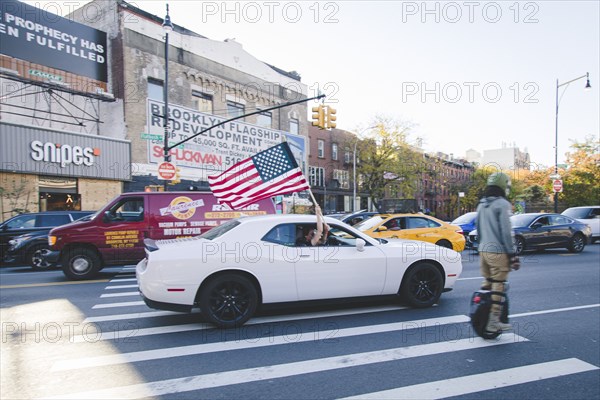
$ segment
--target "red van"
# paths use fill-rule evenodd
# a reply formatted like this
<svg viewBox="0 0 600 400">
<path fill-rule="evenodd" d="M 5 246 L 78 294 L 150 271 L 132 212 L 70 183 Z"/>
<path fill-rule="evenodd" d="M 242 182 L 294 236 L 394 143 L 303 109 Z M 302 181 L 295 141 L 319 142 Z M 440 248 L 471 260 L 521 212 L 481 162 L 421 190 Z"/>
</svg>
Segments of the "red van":
<svg viewBox="0 0 600 400">
<path fill-rule="evenodd" d="M 158 240 L 179 238 L 195 236 L 203 233 L 227 220 L 243 216 L 275 214 L 275 207 L 273 201 L 269 199 L 262 200 L 239 210 L 233 210 L 226 205 L 220 204 L 211 192 L 141 192 L 139 193 L 126 193 L 119 195 L 96 213 L 79 221 L 52 229 L 49 234 L 50 251 L 44 255 L 44 259 L 52 264 L 60 263 L 66 276 L 71 279 L 78 280 L 91 278 L 105 266 L 137 263 L 145 257 L 143 240 L 147 238 Z"/>
</svg>

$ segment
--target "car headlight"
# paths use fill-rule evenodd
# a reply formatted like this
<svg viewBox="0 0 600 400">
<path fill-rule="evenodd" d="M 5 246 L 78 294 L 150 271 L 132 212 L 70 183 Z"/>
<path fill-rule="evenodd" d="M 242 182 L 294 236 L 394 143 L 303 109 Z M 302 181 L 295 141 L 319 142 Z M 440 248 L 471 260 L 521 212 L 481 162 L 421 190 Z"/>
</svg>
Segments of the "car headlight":
<svg viewBox="0 0 600 400">
<path fill-rule="evenodd" d="M 15 248 L 22 244 L 24 242 L 30 239 L 30 236 L 21 236 L 23 237 L 19 237 L 9 240 L 9 242 L 8 243 L 11 248 Z"/>
<path fill-rule="evenodd" d="M 56 244 L 57 238 L 56 236 L 48 236 L 48 242 L 49 246 L 54 246 L 52 245 Z"/>
</svg>

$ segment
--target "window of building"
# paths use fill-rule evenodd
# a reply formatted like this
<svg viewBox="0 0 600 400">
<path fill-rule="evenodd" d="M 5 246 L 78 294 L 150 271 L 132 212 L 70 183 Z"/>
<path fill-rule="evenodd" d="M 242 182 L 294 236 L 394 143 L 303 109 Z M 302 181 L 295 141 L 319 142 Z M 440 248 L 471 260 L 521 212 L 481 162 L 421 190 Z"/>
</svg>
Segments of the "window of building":
<svg viewBox="0 0 600 400">
<path fill-rule="evenodd" d="M 324 168 L 320 167 L 315 167 L 309 166 L 309 177 L 310 185 L 313 186 L 318 186 L 323 187 L 324 185 Z"/>
<path fill-rule="evenodd" d="M 289 122 L 289 130 L 291 134 L 299 134 L 299 123 L 298 119 L 292 118 L 291 118 Z"/>
<path fill-rule="evenodd" d="M 261 113 L 257 115 L 257 117 L 256 124 L 263 127 L 270 128 L 272 127 L 272 116 L 271 112 L 261 112 Z"/>
<path fill-rule="evenodd" d="M 338 145 L 337 143 L 333 143 L 332 146 L 332 160 L 338 160 Z"/>
<path fill-rule="evenodd" d="M 159 80 L 152 78 L 148 78 L 148 98 L 151 99 L 159 101 L 163 101 L 164 99 L 163 82 Z"/>
<path fill-rule="evenodd" d="M 232 101 L 227 101 L 227 112 L 230 117 L 238 117 L 244 115 L 245 111 L 245 107 L 243 104 L 234 102 Z"/>
<path fill-rule="evenodd" d="M 324 151 L 325 147 L 325 143 L 324 140 L 318 139 L 318 143 L 317 141 L 318 147 L 318 158 L 324 158 L 325 156 Z"/>
<path fill-rule="evenodd" d="M 213 114 L 213 97 L 210 95 L 196 90 L 192 90 L 192 101 L 194 109 L 199 110 L 197 111 Z"/>
<path fill-rule="evenodd" d="M 349 171 L 343 170 L 334 170 L 333 173 L 333 179 L 336 179 L 339 183 L 340 184 L 339 188 L 344 189 L 349 189 L 350 185 L 349 184 Z"/>
<path fill-rule="evenodd" d="M 345 148 L 344 153 L 344 163 L 346 163 L 348 164 L 352 162 L 352 153 L 351 153 L 349 148 Z"/>
</svg>

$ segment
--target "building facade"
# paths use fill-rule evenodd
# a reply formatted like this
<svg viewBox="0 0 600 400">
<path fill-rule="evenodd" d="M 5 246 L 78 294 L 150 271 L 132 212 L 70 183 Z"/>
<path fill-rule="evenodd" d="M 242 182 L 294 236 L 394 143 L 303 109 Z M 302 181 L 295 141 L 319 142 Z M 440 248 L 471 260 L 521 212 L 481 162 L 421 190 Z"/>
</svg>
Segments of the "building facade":
<svg viewBox="0 0 600 400">
<path fill-rule="evenodd" d="M 7 22 L 1 31 L 3 40 L 0 76 L 2 91 L 1 115 L 3 125 L 0 146 L 4 152 L 0 165 L 3 219 L 16 211 L 33 211 L 73 207 L 68 203 L 47 203 L 48 194 L 61 194 L 63 200 L 77 198 L 76 209 L 96 209 L 121 192 L 148 190 L 162 187 L 165 182 L 158 178 L 158 166 L 168 158 L 179 170 L 180 184 L 169 186 L 169 190 L 186 190 L 207 187 L 205 178 L 287 138 L 300 164 L 307 166 L 307 143 L 306 102 L 273 110 L 267 109 L 307 98 L 307 89 L 296 72 L 287 72 L 257 59 L 248 53 L 235 40 L 213 41 L 177 24 L 168 35 L 168 48 L 162 19 L 123 1 L 94 0 L 63 19 L 54 15 L 46 21 L 47 28 L 33 40 L 39 44 L 24 55 L 17 40 L 33 33 Z M 53 32 L 59 31 L 79 38 L 78 58 L 70 63 L 55 63 L 56 58 L 65 57 L 66 42 L 59 46 L 50 40 Z M 48 13 L 14 0 L 2 1 L 3 11 L 20 10 L 15 17 L 31 19 L 38 23 Z M 13 138 L 20 130 L 28 131 L 26 143 Z M 65 166 L 56 160 L 70 157 L 77 161 Z M 88 162 L 83 155 L 92 148 L 94 162 Z M 41 89 L 39 94 L 31 93 L 32 83 Z M 254 115 L 224 123 L 222 122 L 250 113 Z M 165 158 L 165 136 L 170 150 Z M 96 175 L 90 176 L 87 168 L 95 168 Z M 169 107 L 165 110 L 165 89 Z M 164 81 L 168 70 L 168 86 Z M 25 158 L 28 162 L 14 162 Z"/>
</svg>

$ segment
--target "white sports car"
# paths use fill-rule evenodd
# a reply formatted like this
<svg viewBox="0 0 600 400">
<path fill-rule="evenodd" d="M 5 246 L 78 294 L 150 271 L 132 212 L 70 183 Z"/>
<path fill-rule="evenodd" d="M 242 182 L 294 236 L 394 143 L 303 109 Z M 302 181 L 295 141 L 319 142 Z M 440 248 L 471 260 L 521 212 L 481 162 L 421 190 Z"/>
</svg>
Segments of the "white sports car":
<svg viewBox="0 0 600 400">
<path fill-rule="evenodd" d="M 190 238 L 158 241 L 146 240 L 146 258 L 137 265 L 136 273 L 141 295 L 149 307 L 177 311 L 189 311 L 198 306 L 203 315 L 215 325 L 225 328 L 240 326 L 250 319 L 261 304 L 327 299 L 389 295 L 398 295 L 414 307 L 427 307 L 436 303 L 443 291 L 451 290 L 462 270 L 461 255 L 453 250 L 420 241 L 374 239 L 336 219 L 325 217 L 325 222 L 331 227 L 325 245 L 312 247 L 304 245 L 303 232 L 316 226 L 316 217 L 312 215 L 270 215 L 235 219 L 214 228 L 202 235 Z"/>
</svg>

